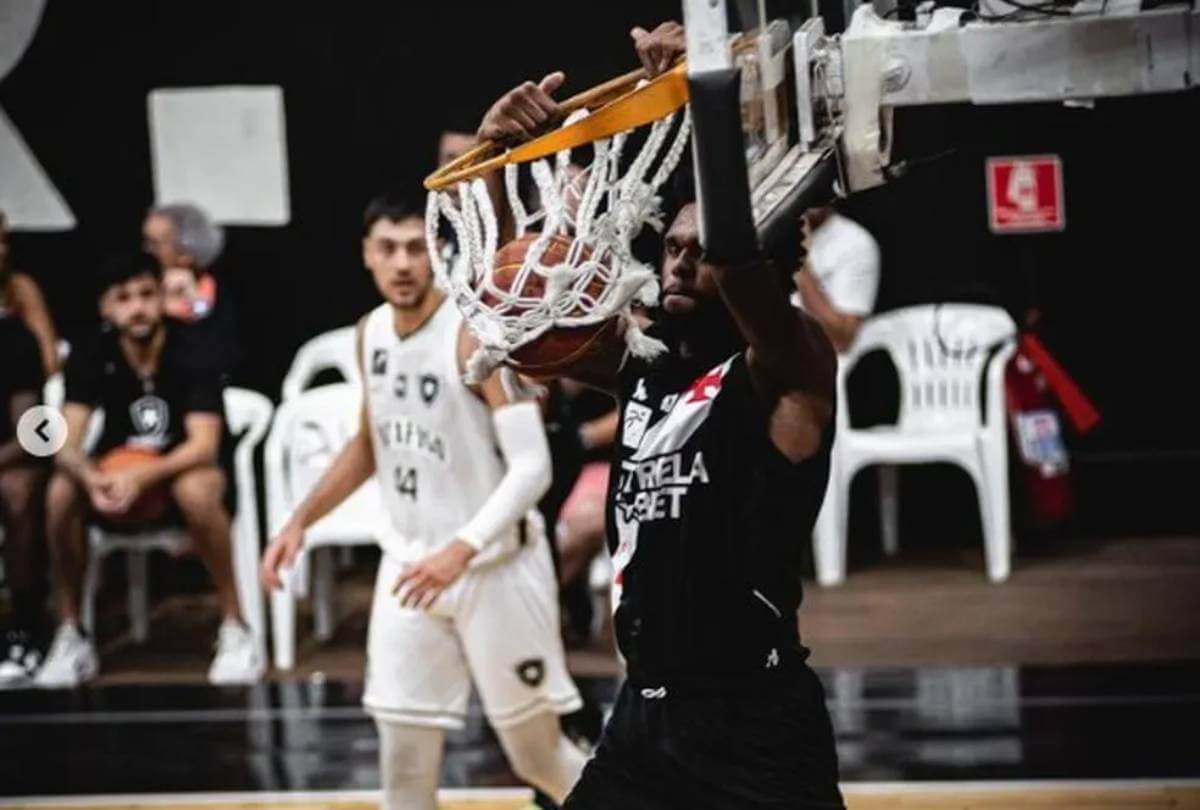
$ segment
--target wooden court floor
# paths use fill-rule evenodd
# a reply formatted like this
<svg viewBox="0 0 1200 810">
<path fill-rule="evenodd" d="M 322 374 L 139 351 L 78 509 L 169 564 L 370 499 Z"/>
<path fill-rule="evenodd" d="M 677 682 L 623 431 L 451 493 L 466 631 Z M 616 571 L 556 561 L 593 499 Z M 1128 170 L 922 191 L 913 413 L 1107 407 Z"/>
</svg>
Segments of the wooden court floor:
<svg viewBox="0 0 1200 810">
<path fill-rule="evenodd" d="M 915 810 L 920 807 L 935 810 L 978 810 L 1076 808 L 1104 810 L 1200 810 L 1200 783 L 1103 783 L 1004 782 L 999 783 L 855 784 L 844 786 L 848 810 Z M 376 810 L 378 803 L 369 791 L 350 794 L 179 794 L 170 796 L 53 798 L 26 801 L 0 798 L 0 807 L 34 810 L 237 810 Z M 521 790 L 466 790 L 445 791 L 440 806 L 442 810 L 531 810 L 534 806 Z"/>
</svg>

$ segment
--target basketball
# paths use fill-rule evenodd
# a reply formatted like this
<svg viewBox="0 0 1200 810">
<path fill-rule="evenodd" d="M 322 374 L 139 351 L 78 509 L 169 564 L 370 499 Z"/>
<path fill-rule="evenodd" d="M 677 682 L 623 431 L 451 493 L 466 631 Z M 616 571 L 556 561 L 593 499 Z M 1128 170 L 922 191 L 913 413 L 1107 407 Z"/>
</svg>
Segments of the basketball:
<svg viewBox="0 0 1200 810">
<path fill-rule="evenodd" d="M 507 364 L 516 371 L 534 378 L 556 376 L 578 366 L 616 332 L 617 321 L 615 317 L 596 324 L 572 327 L 553 327 L 541 336 L 513 351 Z M 508 243 L 497 251 L 492 277 L 493 284 L 499 289 L 517 293 L 524 298 L 539 300 L 545 292 L 545 278 L 538 273 L 529 274 L 521 290 L 512 290 L 512 285 L 523 264 L 527 251 L 541 235 L 533 231 Z M 552 266 L 566 261 L 572 242 L 570 238 L 556 233 L 542 256 L 542 265 Z M 586 294 L 594 299 L 603 294 L 605 281 L 594 276 L 586 288 Z M 485 292 L 481 299 L 485 305 L 494 306 L 500 303 L 495 297 Z M 505 314 L 518 315 L 525 309 L 519 304 L 510 307 Z M 573 317 L 584 315 L 587 310 L 580 305 L 567 314 Z M 585 258 L 590 249 L 584 247 Z"/>
<path fill-rule="evenodd" d="M 143 491 L 124 514 L 105 516 L 112 521 L 123 523 L 145 523 L 160 519 L 166 512 L 169 502 L 169 497 L 165 486 L 161 484 Z M 131 446 L 121 446 L 110 451 L 98 460 L 97 469 L 102 473 L 113 473 L 144 465 L 158 457 L 158 453 L 148 449 Z"/>
</svg>

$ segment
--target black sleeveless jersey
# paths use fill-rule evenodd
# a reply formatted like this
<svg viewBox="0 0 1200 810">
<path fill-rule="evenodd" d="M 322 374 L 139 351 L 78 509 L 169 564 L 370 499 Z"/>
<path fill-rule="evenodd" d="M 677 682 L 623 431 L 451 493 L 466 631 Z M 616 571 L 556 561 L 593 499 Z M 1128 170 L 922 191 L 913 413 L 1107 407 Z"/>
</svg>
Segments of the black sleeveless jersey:
<svg viewBox="0 0 1200 810">
<path fill-rule="evenodd" d="M 619 376 L 621 422 L 610 481 L 607 534 L 615 568 L 613 593 L 617 641 L 633 683 L 708 686 L 732 685 L 808 656 L 798 637 L 796 615 L 801 599 L 800 563 L 826 490 L 833 426 L 815 456 L 793 465 L 769 440 L 767 412 L 753 389 L 743 351 L 712 367 L 699 366 L 672 353 L 650 363 L 629 357 Z"/>
</svg>

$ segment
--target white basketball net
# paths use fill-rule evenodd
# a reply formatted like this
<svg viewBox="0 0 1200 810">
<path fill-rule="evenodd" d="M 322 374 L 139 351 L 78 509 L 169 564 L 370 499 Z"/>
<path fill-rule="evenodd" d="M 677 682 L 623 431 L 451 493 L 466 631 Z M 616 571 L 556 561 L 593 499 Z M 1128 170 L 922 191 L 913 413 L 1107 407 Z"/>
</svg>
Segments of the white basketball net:
<svg viewBox="0 0 1200 810">
<path fill-rule="evenodd" d="M 595 141 L 593 163 L 577 174 L 571 172 L 570 149 L 557 153 L 552 168 L 547 158 L 532 162 L 530 170 L 540 196 L 541 210 L 528 210 L 518 192 L 518 165 L 505 167 L 505 188 L 518 238 L 531 231 L 538 231 L 508 289 L 500 289 L 491 278 L 499 241 L 496 215 L 483 179 L 459 183 L 455 192 L 430 192 L 426 218 L 427 239 L 436 277 L 453 298 L 481 346 L 467 363 L 466 380 L 479 383 L 517 349 L 556 327 L 578 327 L 601 323 L 615 316 L 624 320 L 624 336 L 631 354 L 651 359 L 666 347 L 643 333 L 631 315 L 634 303 L 653 307 L 659 295 L 657 272 L 632 256 L 631 243 L 646 224 L 661 232 L 663 225 L 657 191 L 682 159 L 690 130 L 690 119 L 685 111 L 653 123 L 646 141 L 624 175 L 620 176 L 620 163 L 628 132 Z M 438 250 L 437 235 L 443 216 L 456 233 L 459 254 L 450 261 Z M 553 265 L 542 262 L 555 234 L 572 240 L 564 261 Z M 527 293 L 541 285 L 529 284 L 535 274 L 541 276 L 545 287 L 540 297 Z M 566 120 L 565 126 L 588 114 L 582 110 Z"/>
</svg>

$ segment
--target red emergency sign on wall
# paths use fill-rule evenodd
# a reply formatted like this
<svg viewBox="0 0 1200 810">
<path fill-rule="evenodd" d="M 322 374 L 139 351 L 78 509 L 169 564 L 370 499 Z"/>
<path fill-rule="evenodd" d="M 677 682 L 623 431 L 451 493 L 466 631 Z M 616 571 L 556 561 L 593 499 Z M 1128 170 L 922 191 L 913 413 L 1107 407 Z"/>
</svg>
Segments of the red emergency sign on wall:
<svg viewBox="0 0 1200 810">
<path fill-rule="evenodd" d="M 986 160 L 986 168 L 990 230 L 994 233 L 1020 233 L 1060 231 L 1066 227 L 1063 196 L 1062 163 L 1058 156 L 993 157 Z"/>
</svg>

